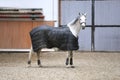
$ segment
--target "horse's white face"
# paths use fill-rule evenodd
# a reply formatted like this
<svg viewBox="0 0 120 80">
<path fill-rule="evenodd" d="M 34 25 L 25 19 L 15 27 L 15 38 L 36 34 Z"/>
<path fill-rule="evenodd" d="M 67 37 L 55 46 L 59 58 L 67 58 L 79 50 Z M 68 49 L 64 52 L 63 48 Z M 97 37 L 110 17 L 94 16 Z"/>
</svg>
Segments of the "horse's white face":
<svg viewBox="0 0 120 80">
<path fill-rule="evenodd" d="M 85 29 L 86 23 L 86 14 L 81 14 L 80 17 L 80 24 L 82 27 L 82 29 Z"/>
<path fill-rule="evenodd" d="M 70 30 L 75 37 L 78 37 L 78 35 L 80 31 L 81 27 L 83 29 L 85 29 L 86 23 L 86 14 L 81 14 L 81 16 L 79 12 L 79 16 L 67 24 L 67 25 L 70 29 Z"/>
</svg>

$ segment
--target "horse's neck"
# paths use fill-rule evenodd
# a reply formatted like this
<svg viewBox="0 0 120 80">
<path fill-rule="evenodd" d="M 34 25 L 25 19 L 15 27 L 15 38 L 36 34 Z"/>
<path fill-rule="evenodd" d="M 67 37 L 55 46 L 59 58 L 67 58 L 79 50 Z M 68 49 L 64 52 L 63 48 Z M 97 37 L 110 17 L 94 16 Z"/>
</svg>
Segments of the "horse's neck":
<svg viewBox="0 0 120 80">
<path fill-rule="evenodd" d="M 68 23 L 67 25 L 70 29 L 70 30 L 75 37 L 78 37 L 78 35 L 80 31 L 81 27 L 79 22 L 77 20 L 76 24 L 74 24 Z"/>
</svg>

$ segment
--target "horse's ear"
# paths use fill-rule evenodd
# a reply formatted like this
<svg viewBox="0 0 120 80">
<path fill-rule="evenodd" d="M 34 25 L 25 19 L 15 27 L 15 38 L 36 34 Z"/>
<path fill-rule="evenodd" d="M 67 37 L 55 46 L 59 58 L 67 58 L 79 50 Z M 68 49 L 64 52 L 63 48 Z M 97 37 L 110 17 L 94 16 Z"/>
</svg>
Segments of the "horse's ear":
<svg viewBox="0 0 120 80">
<path fill-rule="evenodd" d="M 79 17 L 81 15 L 79 11 Z"/>
<path fill-rule="evenodd" d="M 85 17 L 87 14 L 88 13 L 84 13 Z"/>
</svg>

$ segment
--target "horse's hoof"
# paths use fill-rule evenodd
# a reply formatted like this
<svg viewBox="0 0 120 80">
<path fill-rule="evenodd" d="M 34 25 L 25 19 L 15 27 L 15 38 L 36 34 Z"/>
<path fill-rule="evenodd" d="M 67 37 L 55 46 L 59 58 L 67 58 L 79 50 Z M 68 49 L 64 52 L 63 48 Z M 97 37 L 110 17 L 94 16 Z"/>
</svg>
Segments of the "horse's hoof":
<svg viewBox="0 0 120 80">
<path fill-rule="evenodd" d="M 76 67 L 72 65 L 69 67 L 74 68 Z"/>
<path fill-rule="evenodd" d="M 66 65 L 66 69 L 67 68 L 70 66 Z"/>
<path fill-rule="evenodd" d="M 31 63 L 30 59 L 28 62 L 28 65 L 32 64 Z"/>
<path fill-rule="evenodd" d="M 26 66 L 29 68 L 32 66 L 30 65 Z"/>
<path fill-rule="evenodd" d="M 38 65 L 39 68 L 42 68 L 42 65 Z"/>
<path fill-rule="evenodd" d="M 66 65 L 66 68 L 75 68 L 75 66 L 71 65 Z"/>
<path fill-rule="evenodd" d="M 66 68 L 70 68 L 70 65 L 66 65 Z"/>
</svg>

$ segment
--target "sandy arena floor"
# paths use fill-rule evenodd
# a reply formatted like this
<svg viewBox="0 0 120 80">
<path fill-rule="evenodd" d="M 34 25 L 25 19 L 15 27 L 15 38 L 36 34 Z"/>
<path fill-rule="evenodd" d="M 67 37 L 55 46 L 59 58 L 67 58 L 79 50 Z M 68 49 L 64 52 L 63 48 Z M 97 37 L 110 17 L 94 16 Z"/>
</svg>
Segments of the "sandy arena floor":
<svg viewBox="0 0 120 80">
<path fill-rule="evenodd" d="M 43 52 L 41 56 L 41 59 L 43 67 L 39 69 L 36 63 L 36 55 L 34 54 L 32 58 L 32 67 L 30 68 L 27 67 L 28 53 L 0 53 L 0 80 L 120 80 L 120 53 L 112 53 L 88 52 L 74 52 L 74 62 L 75 68 L 66 68 L 65 66 L 66 52 L 65 52 L 59 51 L 61 52 Z"/>
</svg>

